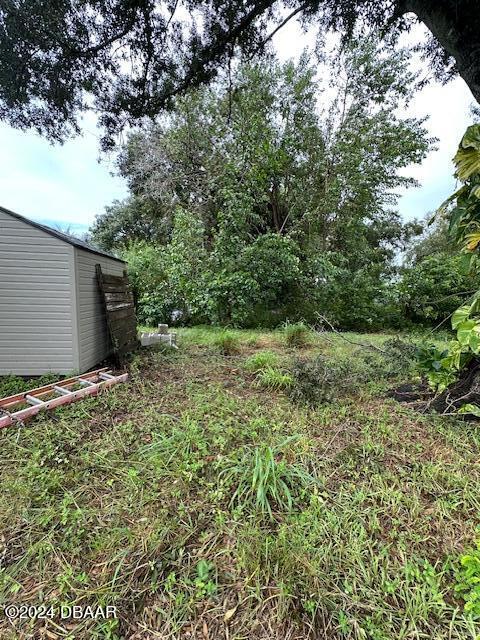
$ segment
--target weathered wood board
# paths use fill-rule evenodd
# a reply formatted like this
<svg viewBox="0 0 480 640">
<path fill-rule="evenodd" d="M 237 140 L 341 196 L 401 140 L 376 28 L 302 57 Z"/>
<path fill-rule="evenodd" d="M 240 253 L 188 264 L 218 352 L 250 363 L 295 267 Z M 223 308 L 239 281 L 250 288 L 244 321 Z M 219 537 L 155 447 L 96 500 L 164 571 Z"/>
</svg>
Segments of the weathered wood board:
<svg viewBox="0 0 480 640">
<path fill-rule="evenodd" d="M 103 273 L 101 265 L 97 264 L 96 269 L 98 284 L 104 301 L 108 328 L 114 351 L 117 360 L 121 361 L 126 354 L 136 350 L 139 346 L 137 331 L 137 322 L 133 294 L 131 290 L 126 272 L 121 276 L 115 276 Z"/>
</svg>

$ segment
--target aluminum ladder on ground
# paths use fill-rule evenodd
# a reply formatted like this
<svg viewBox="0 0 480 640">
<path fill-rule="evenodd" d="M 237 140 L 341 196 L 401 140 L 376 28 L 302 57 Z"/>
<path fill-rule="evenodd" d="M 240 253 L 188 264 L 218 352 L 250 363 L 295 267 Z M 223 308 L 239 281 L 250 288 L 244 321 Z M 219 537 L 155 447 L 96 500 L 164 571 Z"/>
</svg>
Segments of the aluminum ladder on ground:
<svg viewBox="0 0 480 640">
<path fill-rule="evenodd" d="M 125 373 L 115 377 L 107 367 L 63 380 L 18 394 L 0 399 L 0 429 L 7 427 L 15 423 L 19 424 L 43 411 L 49 410 L 75 402 L 89 396 L 95 396 L 102 390 L 118 383 L 127 381 L 129 375 Z M 28 407 L 18 408 L 26 403 Z M 76 389 L 70 388 L 79 385 L 81 387 Z"/>
</svg>

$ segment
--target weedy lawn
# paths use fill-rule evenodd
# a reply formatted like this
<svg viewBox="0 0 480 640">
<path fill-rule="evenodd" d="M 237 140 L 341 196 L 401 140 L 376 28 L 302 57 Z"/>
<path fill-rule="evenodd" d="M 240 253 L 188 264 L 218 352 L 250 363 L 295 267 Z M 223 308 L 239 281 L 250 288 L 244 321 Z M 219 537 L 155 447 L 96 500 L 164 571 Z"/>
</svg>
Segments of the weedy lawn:
<svg viewBox="0 0 480 640">
<path fill-rule="evenodd" d="M 470 613 L 464 611 L 465 600 L 475 603 L 475 592 L 459 560 L 474 545 L 480 517 L 480 427 L 476 424 L 421 414 L 384 396 L 387 381 L 366 379 L 352 394 L 315 408 L 293 403 L 289 396 L 294 382 L 289 372 L 292 361 L 322 353 L 328 358 L 354 358 L 357 347 L 330 333 L 307 339 L 279 332 L 228 332 L 198 328 L 180 331 L 178 351 L 151 351 L 136 357 L 131 366 L 131 380 L 96 399 L 86 400 L 17 428 L 1 431 L 0 502 L 0 604 L 115 605 L 119 618 L 106 620 L 7 620 L 0 611 L 0 638 L 126 639 L 183 638 L 214 640 L 319 638 L 344 640 L 477 639 L 480 627 Z M 387 336 L 347 336 L 350 340 L 383 343 Z"/>
</svg>

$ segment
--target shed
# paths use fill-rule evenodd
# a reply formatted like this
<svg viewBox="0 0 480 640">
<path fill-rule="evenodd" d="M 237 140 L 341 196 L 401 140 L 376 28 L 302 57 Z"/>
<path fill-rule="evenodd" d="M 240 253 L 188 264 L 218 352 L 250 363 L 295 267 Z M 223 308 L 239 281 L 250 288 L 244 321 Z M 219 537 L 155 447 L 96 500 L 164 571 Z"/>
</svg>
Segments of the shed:
<svg viewBox="0 0 480 640">
<path fill-rule="evenodd" d="M 72 372 L 85 372 L 111 354 L 112 345 L 107 326 L 104 303 L 97 283 L 96 265 L 100 264 L 104 274 L 122 276 L 126 267 L 125 262 L 78 239 L 25 218 L 0 206 L 0 375 L 15 374 L 24 376 L 39 375 L 49 372 L 64 374 Z"/>
</svg>

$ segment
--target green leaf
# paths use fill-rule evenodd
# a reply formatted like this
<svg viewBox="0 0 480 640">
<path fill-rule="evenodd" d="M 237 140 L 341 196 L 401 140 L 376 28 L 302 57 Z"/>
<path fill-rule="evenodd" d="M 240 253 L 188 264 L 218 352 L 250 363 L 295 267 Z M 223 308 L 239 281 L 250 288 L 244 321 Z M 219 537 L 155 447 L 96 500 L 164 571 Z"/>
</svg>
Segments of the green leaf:
<svg viewBox="0 0 480 640">
<path fill-rule="evenodd" d="M 477 323 L 475 320 L 470 319 L 463 322 L 458 325 L 457 330 L 457 338 L 461 345 L 468 345 L 472 334 L 473 330 Z"/>
<path fill-rule="evenodd" d="M 474 261 L 475 257 L 472 253 L 465 253 L 460 256 L 459 268 L 459 272 L 465 275 L 469 274 L 472 269 L 472 261 Z M 472 312 L 476 310 L 472 308 Z"/>
<path fill-rule="evenodd" d="M 459 414 L 468 414 L 473 415 L 477 417 L 480 417 L 480 408 L 476 405 L 468 403 L 468 404 L 463 405 L 458 411 Z"/>
<path fill-rule="evenodd" d="M 468 127 L 463 137 L 460 144 L 460 148 L 471 148 L 480 151 L 480 124 L 475 124 Z"/>
<path fill-rule="evenodd" d="M 473 174 L 480 172 L 480 125 L 477 124 L 469 126 L 462 139 L 458 150 L 454 158 L 454 162 L 456 166 L 456 175 L 462 182 L 466 182 Z"/>
<path fill-rule="evenodd" d="M 470 314 L 471 310 L 471 305 L 464 305 L 458 309 L 453 313 L 452 318 L 452 328 L 457 329 L 461 323 L 465 322 L 468 318 Z"/>
<path fill-rule="evenodd" d="M 478 332 L 478 324 L 477 326 L 477 331 L 474 330 L 471 335 L 468 344 L 472 351 L 476 354 L 478 354 L 480 350 L 480 336 Z"/>
<path fill-rule="evenodd" d="M 476 231 L 465 235 L 465 239 L 466 243 L 465 248 L 467 251 L 472 252 L 477 248 L 480 242 L 480 232 Z"/>
<path fill-rule="evenodd" d="M 447 198 L 438 208 L 435 214 L 429 223 L 430 224 L 440 216 L 445 213 L 446 213 L 448 209 L 448 205 L 467 193 L 467 187 L 464 185 L 454 193 Z"/>
</svg>

